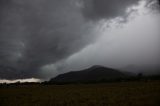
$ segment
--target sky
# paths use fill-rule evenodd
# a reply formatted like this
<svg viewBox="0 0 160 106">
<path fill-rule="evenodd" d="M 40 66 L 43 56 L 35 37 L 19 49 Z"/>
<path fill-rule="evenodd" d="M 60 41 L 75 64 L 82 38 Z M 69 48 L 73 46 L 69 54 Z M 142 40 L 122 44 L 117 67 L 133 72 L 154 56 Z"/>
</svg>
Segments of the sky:
<svg viewBox="0 0 160 106">
<path fill-rule="evenodd" d="M 102 65 L 132 72 L 139 72 L 141 71 L 149 74 L 156 73 L 160 65 L 159 49 L 160 37 L 160 30 L 158 29 L 160 26 L 160 11 L 159 2 L 156 0 L 1 0 L 0 3 L 0 79 L 5 79 L 9 80 L 34 78 L 47 79 L 51 78 L 61 73 L 79 70 L 87 68 L 93 65 Z"/>
</svg>

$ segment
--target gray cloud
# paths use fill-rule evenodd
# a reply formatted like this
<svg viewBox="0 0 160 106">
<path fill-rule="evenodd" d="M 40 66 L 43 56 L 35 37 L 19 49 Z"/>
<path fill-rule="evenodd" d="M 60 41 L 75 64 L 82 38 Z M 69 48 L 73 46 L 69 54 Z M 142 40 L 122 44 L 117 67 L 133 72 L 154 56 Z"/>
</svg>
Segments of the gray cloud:
<svg viewBox="0 0 160 106">
<path fill-rule="evenodd" d="M 92 0 L 0 0 L 0 68 L 0 78 L 18 78 L 35 77 L 39 77 L 38 73 L 40 68 L 48 64 L 53 64 L 61 60 L 63 60 L 76 53 L 88 45 L 95 41 L 98 36 L 100 36 L 96 33 L 97 21 L 104 19 L 110 19 L 115 18 L 121 16 L 127 16 L 126 12 L 126 8 L 127 8 L 138 3 L 139 0 Z"/>
<path fill-rule="evenodd" d="M 15 68 L 17 70 L 21 70 L 22 72 L 17 71 L 17 77 L 24 76 L 19 74 L 24 74 L 27 76 L 33 76 L 36 71 L 41 66 L 58 61 L 65 58 L 71 54 L 76 52 L 92 41 L 91 36 L 94 40 L 94 35 L 90 33 L 92 29 L 91 23 L 86 23 L 83 18 L 81 14 L 80 9 L 74 4 L 73 0 L 46 0 L 48 1 L 42 0 L 11 0 L 5 1 L 7 0 L 1 0 L 1 7 L 0 11 L 1 15 L 0 24 L 0 65 L 7 66 Z M 13 73 L 7 73 L 6 78 L 11 74 Z M 1 70 L 2 71 L 5 73 L 5 71 Z"/>
<path fill-rule="evenodd" d="M 126 9 L 131 6 L 136 5 L 139 3 L 137 2 L 141 0 L 84 0 L 85 3 L 83 4 L 85 4 L 83 10 L 84 16 L 89 19 L 94 20 L 105 19 L 109 19 L 114 18 L 119 16 L 123 16 L 123 17 L 127 15 L 126 13 Z"/>
</svg>

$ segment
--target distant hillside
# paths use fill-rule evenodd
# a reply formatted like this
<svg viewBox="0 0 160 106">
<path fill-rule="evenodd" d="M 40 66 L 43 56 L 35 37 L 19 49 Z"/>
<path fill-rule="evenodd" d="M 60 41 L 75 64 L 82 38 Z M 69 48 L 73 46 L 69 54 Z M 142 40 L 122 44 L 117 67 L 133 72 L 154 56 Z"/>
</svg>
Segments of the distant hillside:
<svg viewBox="0 0 160 106">
<path fill-rule="evenodd" d="M 97 66 L 93 66 L 87 69 L 86 69 L 79 71 L 72 71 L 67 73 L 61 74 L 56 77 L 51 79 L 50 82 L 82 82 L 93 81 L 108 80 L 114 79 L 123 78 L 127 76 L 126 73 L 123 73 L 118 70 L 110 68 L 104 67 L 105 66 L 101 66 L 95 65 Z"/>
</svg>

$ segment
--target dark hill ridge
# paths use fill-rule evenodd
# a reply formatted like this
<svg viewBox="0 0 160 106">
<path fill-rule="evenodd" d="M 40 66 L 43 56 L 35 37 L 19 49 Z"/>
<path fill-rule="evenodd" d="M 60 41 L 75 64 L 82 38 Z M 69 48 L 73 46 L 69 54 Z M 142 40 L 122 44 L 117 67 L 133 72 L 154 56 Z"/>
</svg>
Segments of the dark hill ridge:
<svg viewBox="0 0 160 106">
<path fill-rule="evenodd" d="M 109 68 L 102 66 L 97 65 L 90 67 L 90 68 L 79 71 L 72 71 L 67 73 L 61 74 L 56 77 L 51 79 L 50 81 L 53 82 L 82 82 L 93 81 L 97 81 L 105 79 L 108 80 L 112 79 L 123 78 L 127 76 L 127 75 L 123 73 L 118 70 L 110 68 Z"/>
</svg>

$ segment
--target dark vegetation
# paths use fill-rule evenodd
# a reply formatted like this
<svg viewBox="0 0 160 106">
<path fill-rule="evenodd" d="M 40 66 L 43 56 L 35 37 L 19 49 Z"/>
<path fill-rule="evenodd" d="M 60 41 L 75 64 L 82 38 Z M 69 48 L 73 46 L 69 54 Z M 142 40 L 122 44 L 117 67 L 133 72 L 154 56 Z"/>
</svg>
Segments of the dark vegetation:
<svg viewBox="0 0 160 106">
<path fill-rule="evenodd" d="M 153 81 L 140 81 L 124 82 L 112 83 L 90 84 L 78 84 L 56 85 L 50 85 L 34 83 L 19 84 L 17 85 L 14 84 L 10 85 L 0 86 L 0 106 L 159 106 L 160 102 L 160 81 L 155 80 Z"/>
</svg>

